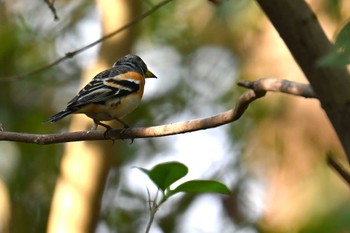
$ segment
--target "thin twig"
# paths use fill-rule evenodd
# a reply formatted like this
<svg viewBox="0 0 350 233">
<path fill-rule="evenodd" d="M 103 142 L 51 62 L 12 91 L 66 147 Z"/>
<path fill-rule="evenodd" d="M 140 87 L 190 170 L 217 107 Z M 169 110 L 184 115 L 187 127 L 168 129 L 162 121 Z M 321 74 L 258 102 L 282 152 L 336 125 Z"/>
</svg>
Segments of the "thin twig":
<svg viewBox="0 0 350 233">
<path fill-rule="evenodd" d="M 54 5 L 54 0 L 44 0 L 44 1 L 48 6 L 52 13 L 54 17 L 54 20 L 57 21 L 59 20 L 59 17 L 58 17 L 56 9 Z"/>
<path fill-rule="evenodd" d="M 344 179 L 346 183 L 350 186 L 350 175 L 349 171 L 346 170 L 335 160 L 333 155 L 329 153 L 327 156 L 327 162 L 329 165 L 331 167 Z"/>
<path fill-rule="evenodd" d="M 151 200 L 151 196 L 148 190 L 149 206 L 149 213 L 150 213 L 148 221 L 146 226 L 145 233 L 149 233 L 155 217 L 156 212 L 158 211 L 159 207 L 162 203 L 162 200 L 161 200 L 158 204 L 158 199 L 159 191 L 158 189 L 153 200 Z M 164 199 L 164 196 L 161 198 Z"/>
<path fill-rule="evenodd" d="M 52 67 L 68 59 L 72 58 L 78 54 L 100 43 L 133 26 L 142 20 L 156 11 L 163 6 L 172 1 L 173 0 L 165 0 L 156 5 L 151 9 L 136 17 L 126 24 L 118 29 L 110 33 L 91 43 L 74 51 L 68 52 L 63 56 L 59 58 L 54 61 L 43 66 L 28 72 L 21 74 L 5 77 L 0 78 L 0 82 L 9 82 L 27 77 L 41 72 L 51 68 Z"/>
</svg>

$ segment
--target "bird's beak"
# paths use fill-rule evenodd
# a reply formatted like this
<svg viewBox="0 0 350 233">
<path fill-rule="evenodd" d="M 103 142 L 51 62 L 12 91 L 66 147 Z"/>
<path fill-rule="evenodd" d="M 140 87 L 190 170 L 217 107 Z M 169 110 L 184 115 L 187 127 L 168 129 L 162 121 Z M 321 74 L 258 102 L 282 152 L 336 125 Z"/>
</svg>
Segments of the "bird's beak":
<svg viewBox="0 0 350 233">
<path fill-rule="evenodd" d="M 151 71 L 147 70 L 146 73 L 146 78 L 157 78 Z"/>
</svg>

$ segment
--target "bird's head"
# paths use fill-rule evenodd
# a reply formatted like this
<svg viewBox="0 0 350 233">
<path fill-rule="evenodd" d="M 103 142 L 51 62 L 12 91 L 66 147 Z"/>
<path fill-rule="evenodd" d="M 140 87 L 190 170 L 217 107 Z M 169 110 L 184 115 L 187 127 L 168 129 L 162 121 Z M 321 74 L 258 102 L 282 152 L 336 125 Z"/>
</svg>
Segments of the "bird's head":
<svg viewBox="0 0 350 233">
<path fill-rule="evenodd" d="M 132 68 L 141 73 L 145 75 L 145 78 L 157 78 L 152 72 L 148 70 L 147 66 L 145 63 L 139 56 L 131 54 L 129 54 L 117 60 L 113 65 L 113 67 L 119 65 L 124 65 L 132 67 Z"/>
</svg>

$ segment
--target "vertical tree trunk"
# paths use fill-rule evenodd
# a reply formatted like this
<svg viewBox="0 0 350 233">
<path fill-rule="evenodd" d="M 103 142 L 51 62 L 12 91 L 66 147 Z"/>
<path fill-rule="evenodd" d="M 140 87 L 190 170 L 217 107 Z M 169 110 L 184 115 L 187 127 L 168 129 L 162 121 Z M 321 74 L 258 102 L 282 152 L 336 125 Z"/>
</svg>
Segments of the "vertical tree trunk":
<svg viewBox="0 0 350 233">
<path fill-rule="evenodd" d="M 326 166 L 324 157 L 327 151 L 336 151 L 341 153 L 341 146 L 335 132 L 319 102 L 315 100 L 270 94 L 260 100 L 263 105 L 271 109 L 269 115 L 261 118 L 256 126 L 252 131 L 245 147 L 251 171 L 264 186 L 264 209 L 259 222 L 259 227 L 267 232 L 271 231 L 276 232 L 297 231 L 314 215 L 315 207 L 320 201 L 325 203 L 332 202 L 338 203 L 346 202 L 348 189 L 339 178 L 330 174 Z M 315 61 L 332 46 L 322 30 L 328 31 L 327 35 L 334 35 L 335 25 L 331 25 L 323 12 L 316 12 L 325 29 L 321 29 L 313 14 L 307 7 L 304 1 L 295 0 L 289 1 L 257 0 L 269 14 L 275 14 L 272 21 L 278 25 L 277 31 L 267 19 L 257 19 L 258 25 L 254 30 L 254 36 L 250 35 L 252 30 L 246 30 L 244 41 L 250 42 L 243 51 L 243 75 L 255 79 L 263 77 L 274 77 L 307 83 L 306 76 L 312 74 L 312 85 L 316 82 L 333 81 L 325 77 L 323 72 L 315 65 Z M 322 190 L 331 190 L 338 195 L 336 200 L 325 194 Z M 291 12 L 290 7 L 295 4 L 301 4 L 302 9 Z M 317 4 L 321 4 L 322 0 L 312 1 L 313 7 L 317 9 Z M 292 27 L 293 21 L 295 26 L 302 21 L 305 25 Z M 335 82 L 344 81 L 348 78 L 339 81 L 340 76 L 332 80 Z M 302 27 L 313 27 L 311 32 Z M 344 70 L 334 72 L 346 75 Z M 327 84 L 330 92 L 334 83 L 330 85 Z M 282 26 L 283 22 L 289 21 L 287 26 Z M 286 46 L 291 50 L 299 50 L 291 53 Z M 285 36 L 289 42 L 284 43 Z M 298 65 L 298 59 L 303 59 Z M 325 72 L 332 72 L 331 68 Z"/>
<path fill-rule="evenodd" d="M 286 44 L 294 58 L 301 68 L 318 96 L 322 106 L 336 131 L 338 136 L 347 155 L 348 161 L 350 161 L 350 93 L 349 89 L 350 85 L 350 77 L 346 69 L 334 69 L 316 66 L 317 60 L 329 52 L 331 45 L 320 25 L 317 19 L 304 0 L 287 0 L 283 1 L 275 0 L 256 0 L 260 5 Z"/>
<path fill-rule="evenodd" d="M 83 233 L 94 232 L 98 218 L 100 209 L 100 205 L 105 183 L 111 164 L 118 159 L 117 143 L 107 142 L 79 142 L 66 144 L 65 152 L 62 160 L 61 169 L 61 173 L 57 183 L 52 203 L 48 226 L 48 232 L 62 232 Z M 82 77 L 82 86 L 88 82 L 99 72 L 109 67 L 114 63 L 116 59 L 130 52 L 132 44 L 134 40 L 132 29 L 128 29 L 103 43 L 100 52 L 97 62 L 91 68 L 84 70 Z M 135 0 L 97 0 L 97 4 L 99 8 L 102 22 L 103 33 L 106 34 L 122 26 L 133 18 L 139 13 L 140 2 Z M 88 129 L 92 127 L 92 120 L 84 116 L 74 116 L 72 121 L 70 130 L 72 131 Z"/>
</svg>

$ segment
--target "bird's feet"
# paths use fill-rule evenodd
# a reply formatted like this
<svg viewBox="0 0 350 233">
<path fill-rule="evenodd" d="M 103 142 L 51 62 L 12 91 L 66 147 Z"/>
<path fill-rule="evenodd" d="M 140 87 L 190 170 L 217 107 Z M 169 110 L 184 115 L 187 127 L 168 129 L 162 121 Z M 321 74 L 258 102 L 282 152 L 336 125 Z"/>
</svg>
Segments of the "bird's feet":
<svg viewBox="0 0 350 233">
<path fill-rule="evenodd" d="M 98 126 L 98 125 L 102 126 L 106 128 L 106 131 L 104 133 L 104 138 L 106 139 L 111 138 L 109 135 L 109 131 L 113 129 L 112 127 L 99 121 L 95 119 L 94 120 L 94 126 L 90 129 L 92 130 L 96 130 Z M 114 144 L 114 140 L 112 139 L 113 141 Z"/>
<path fill-rule="evenodd" d="M 114 144 L 115 138 L 114 140 L 111 134 L 110 136 L 110 130 L 114 129 L 110 126 L 106 124 L 102 123 L 99 121 L 94 119 L 94 125 L 91 130 L 96 130 L 98 126 L 98 125 L 102 126 L 106 128 L 106 131 L 104 133 L 104 138 L 107 139 L 111 139 L 113 142 Z M 130 126 L 123 121 L 117 118 L 115 119 L 123 125 L 123 127 L 120 131 L 120 135 L 123 135 L 126 129 L 130 128 Z M 132 144 L 134 140 L 134 138 L 131 138 L 131 143 L 129 144 Z"/>
<path fill-rule="evenodd" d="M 119 118 L 115 118 L 115 120 L 116 120 L 121 124 L 122 124 L 124 128 L 122 130 L 121 128 L 120 135 L 124 134 L 125 130 L 130 128 L 130 126 L 126 123 L 120 119 Z M 134 138 L 130 138 L 131 142 L 130 144 L 132 144 L 134 140 Z"/>
<path fill-rule="evenodd" d="M 116 120 L 121 124 L 123 125 L 124 129 L 130 128 L 130 126 L 126 123 L 120 119 L 118 118 L 113 118 Z"/>
</svg>

